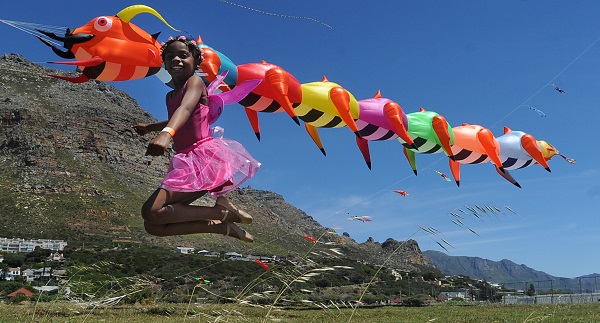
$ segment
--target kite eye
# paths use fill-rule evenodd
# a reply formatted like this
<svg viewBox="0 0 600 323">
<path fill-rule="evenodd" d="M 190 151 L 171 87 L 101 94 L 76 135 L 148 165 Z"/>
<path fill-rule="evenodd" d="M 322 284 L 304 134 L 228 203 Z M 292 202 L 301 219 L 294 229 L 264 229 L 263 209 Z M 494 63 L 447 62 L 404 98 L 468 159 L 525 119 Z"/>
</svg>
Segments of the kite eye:
<svg viewBox="0 0 600 323">
<path fill-rule="evenodd" d="M 94 23 L 94 28 L 99 31 L 104 32 L 105 32 L 111 29 L 112 25 L 112 19 L 104 16 L 101 16 L 96 19 Z"/>
</svg>

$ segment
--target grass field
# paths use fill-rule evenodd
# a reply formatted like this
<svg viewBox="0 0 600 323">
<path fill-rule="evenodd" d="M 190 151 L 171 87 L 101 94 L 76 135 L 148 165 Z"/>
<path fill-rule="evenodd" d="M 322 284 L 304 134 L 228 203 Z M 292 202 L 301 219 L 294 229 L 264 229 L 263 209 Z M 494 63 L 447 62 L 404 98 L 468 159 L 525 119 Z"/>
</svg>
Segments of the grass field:
<svg viewBox="0 0 600 323">
<path fill-rule="evenodd" d="M 140 306 L 118 306 L 89 308 L 76 304 L 51 302 L 51 303 L 25 303 L 15 305 L 0 304 L 0 322 L 99 322 L 132 323 L 191 322 L 303 322 L 419 322 L 600 322 L 600 304 L 552 305 L 503 305 L 487 304 L 466 306 L 452 305 L 433 305 L 425 307 L 400 307 L 392 306 L 352 309 L 331 307 L 327 309 L 295 309 L 265 308 L 235 305 L 191 304 L 163 304 Z"/>
</svg>

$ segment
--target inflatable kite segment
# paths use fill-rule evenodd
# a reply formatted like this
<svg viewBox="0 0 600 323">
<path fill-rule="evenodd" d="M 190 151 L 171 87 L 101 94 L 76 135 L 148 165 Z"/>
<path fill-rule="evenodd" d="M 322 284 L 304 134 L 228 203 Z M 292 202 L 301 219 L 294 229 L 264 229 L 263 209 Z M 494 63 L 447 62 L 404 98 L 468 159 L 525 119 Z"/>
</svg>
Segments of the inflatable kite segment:
<svg viewBox="0 0 600 323">
<path fill-rule="evenodd" d="M 150 7 L 143 5 L 133 5 L 122 10 L 114 16 L 101 16 L 93 19 L 85 25 L 72 30 L 67 29 L 64 36 L 60 36 L 53 33 L 42 30 L 37 31 L 54 40 L 62 42 L 65 50 L 60 49 L 49 41 L 39 36 L 37 38 L 50 47 L 59 56 L 66 59 L 77 59 L 73 62 L 52 62 L 56 64 L 74 65 L 78 66 L 82 74 L 76 77 L 53 76 L 75 83 L 81 83 L 93 79 L 104 81 L 122 81 L 138 79 L 156 74 L 161 69 L 162 61 L 160 53 L 160 45 L 157 40 L 158 33 L 151 35 L 129 21 L 139 13 L 151 13 L 171 28 L 176 30 L 168 24 L 160 14 Z"/>
</svg>

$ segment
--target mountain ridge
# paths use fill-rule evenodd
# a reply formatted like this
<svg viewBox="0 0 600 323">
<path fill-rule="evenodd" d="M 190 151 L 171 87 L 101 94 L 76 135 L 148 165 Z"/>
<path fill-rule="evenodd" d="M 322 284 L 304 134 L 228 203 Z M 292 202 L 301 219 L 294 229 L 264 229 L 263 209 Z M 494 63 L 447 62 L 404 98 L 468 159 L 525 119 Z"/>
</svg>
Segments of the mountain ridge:
<svg viewBox="0 0 600 323">
<path fill-rule="evenodd" d="M 573 278 L 553 276 L 541 271 L 533 269 L 523 264 L 517 264 L 511 260 L 505 259 L 498 261 L 494 261 L 478 257 L 460 256 L 450 256 L 440 251 L 426 250 L 423 253 L 433 265 L 445 274 L 451 276 L 463 275 L 475 279 L 484 280 L 506 286 L 513 286 L 518 289 L 527 289 L 528 284 L 532 284 L 536 285 L 538 290 L 560 289 L 565 291 L 578 292 L 588 292 L 598 290 L 597 277 L 600 277 L 598 274 L 591 274 Z"/>
</svg>

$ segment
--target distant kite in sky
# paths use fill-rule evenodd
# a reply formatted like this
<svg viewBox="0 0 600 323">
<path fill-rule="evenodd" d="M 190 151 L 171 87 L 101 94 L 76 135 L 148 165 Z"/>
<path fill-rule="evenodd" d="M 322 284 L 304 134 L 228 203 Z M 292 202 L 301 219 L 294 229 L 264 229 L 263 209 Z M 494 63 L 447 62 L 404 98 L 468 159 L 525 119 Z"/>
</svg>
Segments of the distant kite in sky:
<svg viewBox="0 0 600 323">
<path fill-rule="evenodd" d="M 206 279 L 203 277 L 196 277 L 195 280 L 202 284 L 206 284 L 207 285 L 211 283 L 211 281 Z"/>
<path fill-rule="evenodd" d="M 532 110 L 536 112 L 540 117 L 546 117 L 546 114 L 542 111 L 532 106 L 526 105 L 528 107 Z"/>
<path fill-rule="evenodd" d="M 444 179 L 449 182 L 451 181 L 451 179 L 447 177 L 447 175 L 439 171 L 435 170 L 432 170 L 438 174 Z"/>
<path fill-rule="evenodd" d="M 552 85 L 556 91 L 557 91 L 562 94 L 562 93 L 566 93 L 566 91 L 565 91 L 554 84 L 552 84 Z"/>
<path fill-rule="evenodd" d="M 406 191 L 402 190 L 395 190 L 393 191 L 403 196 L 407 196 L 409 195 Z"/>
<path fill-rule="evenodd" d="M 369 216 L 353 216 L 345 219 L 352 221 L 357 220 L 364 222 L 371 222 L 372 220 L 373 219 Z"/>
</svg>

